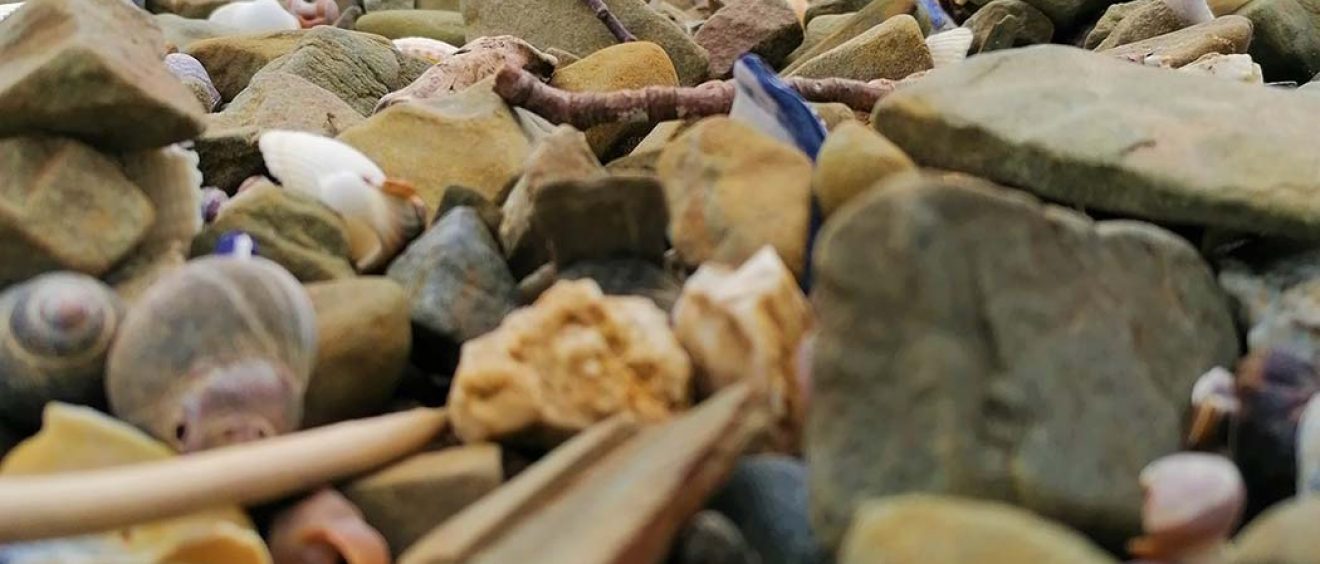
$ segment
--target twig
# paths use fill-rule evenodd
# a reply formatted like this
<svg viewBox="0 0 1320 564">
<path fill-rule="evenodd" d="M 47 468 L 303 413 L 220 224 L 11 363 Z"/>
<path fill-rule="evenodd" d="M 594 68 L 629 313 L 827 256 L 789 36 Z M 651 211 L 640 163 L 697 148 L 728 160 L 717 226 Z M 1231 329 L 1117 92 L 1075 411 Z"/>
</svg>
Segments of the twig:
<svg viewBox="0 0 1320 564">
<path fill-rule="evenodd" d="M 655 123 L 668 120 L 693 118 L 729 113 L 735 91 L 733 81 L 712 81 L 693 87 L 651 87 L 602 93 L 568 92 L 545 84 L 535 74 L 513 67 L 504 67 L 496 77 L 495 92 L 510 104 L 525 108 L 556 124 L 569 124 L 580 129 L 611 123 Z M 896 88 L 897 82 L 886 80 L 866 82 L 836 78 L 823 79 L 790 78 L 785 81 L 807 100 L 815 102 L 841 102 L 858 112 L 870 112 L 875 103 Z"/>
<path fill-rule="evenodd" d="M 593 11 L 597 18 L 601 20 L 615 38 L 621 43 L 632 42 L 638 40 L 635 36 L 627 30 L 620 20 L 613 14 L 603 0 L 583 0 L 587 7 Z"/>
</svg>

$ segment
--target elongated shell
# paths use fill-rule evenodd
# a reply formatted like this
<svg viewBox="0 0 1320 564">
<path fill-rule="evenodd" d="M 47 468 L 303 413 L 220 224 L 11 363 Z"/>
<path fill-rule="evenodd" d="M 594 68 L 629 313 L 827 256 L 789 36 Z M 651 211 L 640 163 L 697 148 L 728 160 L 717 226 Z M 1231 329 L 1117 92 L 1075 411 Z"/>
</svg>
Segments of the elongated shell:
<svg viewBox="0 0 1320 564">
<path fill-rule="evenodd" d="M 973 33 L 971 29 L 964 27 L 958 27 L 946 31 L 934 34 L 926 38 L 926 45 L 932 56 L 934 68 L 943 68 L 956 64 L 965 60 L 973 41 Z"/>
<path fill-rule="evenodd" d="M 123 305 L 117 296 L 106 286 L 95 278 L 75 273 L 53 273 L 40 276 L 6 291 L 0 297 L 0 370 L 0 415 L 18 428 L 31 431 L 39 425 L 43 407 L 50 400 L 84 404 L 96 402 L 102 395 L 102 374 L 113 337 L 123 317 Z"/>
<path fill-rule="evenodd" d="M 1180 71 L 1209 75 L 1233 81 L 1251 84 L 1264 84 L 1263 72 L 1259 64 L 1255 63 L 1249 54 L 1235 54 L 1225 55 L 1217 53 L 1212 53 L 1201 57 L 1195 61 L 1179 68 Z"/>
<path fill-rule="evenodd" d="M 404 54 L 427 60 L 433 64 L 438 63 L 455 54 L 460 48 L 439 40 L 422 37 L 406 37 L 393 40 L 394 47 Z"/>
<path fill-rule="evenodd" d="M 289 12 L 276 0 L 250 0 L 227 4 L 213 11 L 208 18 L 209 21 L 245 33 L 256 33 L 286 30 L 296 30 L 301 28 L 298 18 Z"/>
<path fill-rule="evenodd" d="M 215 87 L 209 74 L 199 61 L 190 55 L 179 53 L 170 53 L 165 56 L 165 63 L 169 71 L 173 74 L 191 90 L 208 112 L 213 111 L 221 101 L 221 95 Z"/>
<path fill-rule="evenodd" d="M 211 255 L 193 260 L 156 283 L 141 297 L 125 319 L 110 353 L 106 378 L 107 395 L 114 414 L 182 450 L 195 451 L 292 431 L 300 424 L 303 396 L 316 353 L 315 317 L 310 300 L 302 286 L 278 264 L 259 257 L 241 259 Z"/>
</svg>

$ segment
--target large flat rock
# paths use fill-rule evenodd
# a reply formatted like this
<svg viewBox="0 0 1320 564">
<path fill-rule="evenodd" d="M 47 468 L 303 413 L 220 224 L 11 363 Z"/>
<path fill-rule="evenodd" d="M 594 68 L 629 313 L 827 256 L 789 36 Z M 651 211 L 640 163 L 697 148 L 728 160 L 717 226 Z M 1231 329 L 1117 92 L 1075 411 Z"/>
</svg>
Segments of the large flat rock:
<svg viewBox="0 0 1320 564">
<path fill-rule="evenodd" d="M 878 129 L 922 165 L 971 173 L 1070 204 L 1159 221 L 1213 226 L 1266 234 L 1320 239 L 1320 162 L 1315 153 L 1320 134 L 1313 121 L 1320 112 L 1320 98 L 1135 65 L 1071 47 L 1035 46 L 969 58 L 964 64 L 934 72 L 880 102 L 872 118 Z"/>
</svg>

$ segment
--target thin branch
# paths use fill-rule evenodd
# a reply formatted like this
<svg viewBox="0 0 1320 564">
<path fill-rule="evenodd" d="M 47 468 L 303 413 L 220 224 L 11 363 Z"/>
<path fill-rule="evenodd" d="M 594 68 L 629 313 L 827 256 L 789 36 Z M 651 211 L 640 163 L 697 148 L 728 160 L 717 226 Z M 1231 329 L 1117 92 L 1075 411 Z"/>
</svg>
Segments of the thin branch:
<svg viewBox="0 0 1320 564">
<path fill-rule="evenodd" d="M 603 0 L 583 0 L 584 3 L 609 30 L 614 37 L 621 43 L 633 42 L 637 39 L 610 10 Z"/>
</svg>

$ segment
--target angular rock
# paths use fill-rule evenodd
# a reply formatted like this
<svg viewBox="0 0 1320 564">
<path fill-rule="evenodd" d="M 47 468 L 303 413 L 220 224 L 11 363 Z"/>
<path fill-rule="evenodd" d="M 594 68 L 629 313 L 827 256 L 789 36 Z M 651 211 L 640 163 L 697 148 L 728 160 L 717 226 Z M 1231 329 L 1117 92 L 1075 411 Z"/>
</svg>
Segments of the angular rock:
<svg viewBox="0 0 1320 564">
<path fill-rule="evenodd" d="M 761 564 L 760 556 L 749 546 L 736 526 L 726 517 L 716 511 L 704 510 L 699 513 L 678 533 L 669 561 L 675 564 Z"/>
<path fill-rule="evenodd" d="M 853 121 L 841 125 L 829 134 L 818 155 L 813 180 L 813 190 L 825 216 L 830 216 L 846 203 L 880 182 L 895 175 L 916 170 L 916 166 L 902 150 L 869 127 Z"/>
<path fill-rule="evenodd" d="M 469 41 L 481 36 L 512 35 L 519 37 L 542 49 L 554 47 L 585 57 L 599 50 L 616 45 L 617 41 L 604 25 L 581 0 L 470 0 L 463 3 L 463 15 Z M 606 4 L 626 28 L 641 41 L 657 43 L 667 53 L 683 85 L 694 85 L 707 78 L 708 54 L 677 25 L 650 8 L 644 0 L 606 0 Z"/>
<path fill-rule="evenodd" d="M 0 139 L 0 212 L 0 288 L 43 273 L 58 270 L 71 270 L 98 276 L 106 272 L 136 246 L 151 226 L 155 216 L 151 203 L 120 169 L 116 162 L 77 141 L 50 137 L 10 137 Z"/>
<path fill-rule="evenodd" d="M 1320 100 L 1267 88 L 1134 65 L 1070 47 L 1036 46 L 974 57 L 947 72 L 934 73 L 886 97 L 877 105 L 873 120 L 879 130 L 923 166 L 966 172 L 1025 189 L 1058 201 L 1145 218 L 1300 238 L 1320 238 L 1320 163 L 1309 148 L 1317 136 L 1307 117 L 1320 112 Z M 1023 91 L 1048 91 L 1050 96 L 1025 96 Z"/>
<path fill-rule="evenodd" d="M 1314 525 L 1320 517 L 1320 500 L 1295 498 L 1276 505 L 1249 523 L 1237 536 L 1234 543 L 1236 548 L 1231 559 L 1232 564 L 1315 564 L 1320 561 L 1320 538 L 1314 534 Z"/>
<path fill-rule="evenodd" d="M 808 221 L 812 164 L 803 153 L 737 121 L 722 116 L 705 119 L 666 146 L 657 165 L 659 176 L 665 187 L 670 217 L 669 235 L 682 261 L 692 268 L 711 260 L 730 265 L 740 264 L 766 244 L 771 244 L 795 275 L 803 271 Z"/>
<path fill-rule="evenodd" d="M 681 76 L 675 73 L 674 66 L 664 52 L 656 44 L 644 42 L 632 42 L 599 50 L 573 64 L 559 68 L 552 77 L 550 85 L 572 92 L 605 92 L 654 86 L 677 86 Z M 587 131 L 588 141 L 597 155 L 604 156 L 613 154 L 615 146 L 625 137 L 645 134 L 648 125 L 644 124 L 609 124 L 595 127 Z"/>
<path fill-rule="evenodd" d="M 414 455 L 356 480 L 343 487 L 343 492 L 363 513 L 367 522 L 384 535 L 393 554 L 400 554 L 428 532 L 500 486 L 504 476 L 500 447 L 492 444 L 478 444 L 451 448 Z"/>
<path fill-rule="evenodd" d="M 790 56 L 790 60 L 794 59 L 798 53 L 810 48 L 838 30 L 851 19 L 855 12 L 819 16 L 811 20 L 804 30 L 804 37 L 802 43 Z"/>
<path fill-rule="evenodd" d="M 970 53 L 979 53 L 1050 42 L 1054 32 L 1053 23 L 1039 10 L 1022 0 L 993 0 L 977 10 L 963 25 L 973 30 L 974 38 Z"/>
<path fill-rule="evenodd" d="M 172 45 L 177 51 L 186 51 L 195 42 L 240 33 L 236 30 L 202 19 L 192 19 L 169 13 L 161 13 L 153 15 L 156 25 L 162 30 L 167 48 Z"/>
<path fill-rule="evenodd" d="M 582 260 L 554 273 L 559 280 L 589 279 L 597 283 L 606 295 L 615 296 L 635 295 L 648 298 L 664 311 L 671 311 L 682 289 L 682 281 L 667 270 L 651 261 L 637 259 Z"/>
<path fill-rule="evenodd" d="M 1105 50 L 1166 34 L 1187 27 L 1186 23 L 1174 12 L 1164 0 L 1133 0 L 1135 1 L 1110 6 L 1096 26 L 1087 36 L 1083 47 L 1096 50 Z"/>
<path fill-rule="evenodd" d="M 181 48 L 186 53 L 199 60 L 207 70 L 215 86 L 225 101 L 233 100 L 245 89 L 256 74 L 274 60 L 290 52 L 304 36 L 304 31 L 280 31 L 258 34 L 230 35 L 197 41 Z"/>
<path fill-rule="evenodd" d="M 897 15 L 914 13 L 915 7 L 915 0 L 872 0 L 853 14 L 832 33 L 818 42 L 799 50 L 792 55 L 793 63 L 784 69 L 784 73 L 792 73 L 804 63 L 863 34 Z"/>
<path fill-rule="evenodd" d="M 303 283 L 354 277 L 356 273 L 350 262 L 346 226 L 339 215 L 314 198 L 285 190 L 268 182 L 262 182 L 246 189 L 228 201 L 215 219 L 193 242 L 192 254 L 196 256 L 213 252 L 220 237 L 231 230 L 245 231 L 256 241 L 258 254 L 281 265 Z"/>
<path fill-rule="evenodd" d="M 398 385 L 409 356 L 411 341 L 407 295 L 399 285 L 390 279 L 372 276 L 309 284 L 307 290 L 316 312 L 317 338 L 317 359 L 306 391 L 302 424 L 304 428 L 374 415 L 384 410 Z"/>
<path fill-rule="evenodd" d="M 919 71 L 932 69 L 933 64 L 929 50 L 925 47 L 924 36 L 914 17 L 903 14 L 891 18 L 869 30 L 841 44 L 810 59 L 803 59 L 787 76 L 807 78 L 844 78 L 866 81 L 882 78 L 897 80 Z"/>
<path fill-rule="evenodd" d="M 212 11 L 235 0 L 146 0 L 146 8 L 153 13 L 163 13 L 175 14 L 184 18 L 199 19 L 206 19 Z"/>
<path fill-rule="evenodd" d="M 1091 222 L 1078 214 L 968 176 L 907 176 L 867 193 L 826 225 L 816 248 L 817 283 L 813 297 L 820 328 L 814 350 L 807 451 L 811 471 L 812 521 L 823 542 L 835 547 L 857 503 L 869 497 L 919 491 L 1003 500 L 1071 525 L 1106 543 L 1119 543 L 1138 531 L 1142 498 L 1136 477 L 1147 463 L 1180 447 L 1180 425 L 1194 381 L 1208 369 L 1237 359 L 1237 339 L 1226 301 L 1208 267 L 1188 243 L 1159 228 L 1134 221 Z"/>
<path fill-rule="evenodd" d="M 1320 38 L 1313 32 L 1320 23 L 1320 4 L 1315 0 L 1254 0 L 1237 10 L 1234 14 L 1251 19 L 1254 30 L 1250 51 L 1251 58 L 1261 65 L 1267 81 L 1290 81 L 1305 82 L 1320 71 Z"/>
<path fill-rule="evenodd" d="M 552 446 L 599 421 L 624 412 L 644 422 L 662 421 L 690 405 L 691 363 L 670 330 L 666 314 L 647 299 L 635 297 L 607 297 L 590 281 L 560 282 L 545 292 L 532 306 L 510 313 L 495 331 L 464 344 L 447 407 L 456 434 L 466 442 L 497 440 Z"/>
<path fill-rule="evenodd" d="M 402 104 L 391 107 L 341 134 L 338 139 L 358 149 L 382 168 L 389 176 L 408 180 L 414 184 L 433 217 L 446 188 L 452 185 L 466 186 L 495 202 L 501 191 L 517 173 L 530 150 L 529 142 L 506 104 L 489 89 L 489 83 L 481 83 L 456 94 L 418 104 Z"/>
<path fill-rule="evenodd" d="M 272 129 L 303 131 L 332 137 L 365 121 L 362 116 L 335 95 L 295 75 L 279 72 L 258 74 L 247 87 L 221 112 L 207 116 L 207 131 L 194 143 L 201 160 L 200 167 L 208 184 L 233 193 L 245 179 L 264 172 L 265 162 L 256 144 L 261 134 Z"/>
<path fill-rule="evenodd" d="M 496 242 L 475 210 L 468 207 L 458 207 L 450 211 L 409 246 L 388 268 L 387 276 L 402 285 L 408 296 L 418 353 L 434 353 L 439 349 L 447 350 L 443 353 L 455 357 L 454 347 L 496 329 L 503 317 L 515 308 L 516 284 L 505 263 Z"/>
<path fill-rule="evenodd" d="M 1251 21 L 1241 16 L 1229 15 L 1201 24 L 1149 39 L 1117 47 L 1104 53 L 1127 61 L 1142 62 L 1147 60 L 1174 68 L 1182 67 L 1209 53 L 1233 54 L 1246 53 L 1252 41 L 1253 32 Z"/>
<path fill-rule="evenodd" d="M 583 133 L 567 125 L 561 125 L 537 143 L 523 166 L 523 173 L 502 205 L 503 219 L 499 228 L 499 237 L 511 267 L 516 275 L 525 275 L 550 260 L 549 248 L 545 237 L 532 223 L 539 191 L 549 184 L 573 180 L 586 180 L 606 176 L 605 171 L 593 153 Z"/>
<path fill-rule="evenodd" d="M 597 260 L 628 257 L 638 258 L 660 264 L 668 247 L 665 231 L 669 222 L 663 188 L 653 176 L 618 177 L 610 176 L 591 180 L 572 180 L 546 185 L 537 193 L 533 221 L 536 230 L 546 238 L 550 253 L 556 265 L 561 267 L 583 260 Z"/>
<path fill-rule="evenodd" d="M 462 186 L 454 185 L 445 188 L 444 193 L 435 217 L 443 217 L 448 211 L 461 206 L 471 207 L 476 211 L 491 233 L 498 233 L 503 217 L 503 213 L 500 207 L 495 204 L 489 199 L 475 190 Z"/>
<path fill-rule="evenodd" d="M 284 72 L 297 75 L 337 95 L 362 115 L 370 115 L 382 96 L 390 92 L 403 88 L 420 76 L 430 65 L 422 60 L 407 56 L 396 50 L 390 42 L 382 37 L 324 26 L 302 32 L 301 38 L 291 51 L 275 60 L 261 70 L 268 72 Z"/>
<path fill-rule="evenodd" d="M 147 13 L 124 2 L 85 2 L 81 0 L 30 0 L 0 28 L 0 136 L 47 133 L 77 138 L 104 149 L 131 150 L 156 148 L 195 137 L 202 129 L 203 109 L 191 92 L 167 70 L 163 62 L 165 48 L 163 36 Z"/>
<path fill-rule="evenodd" d="M 1117 564 L 1116 560 L 1073 531 L 1010 505 L 949 497 L 914 494 L 869 501 L 860 507 L 839 559 L 839 564 L 879 564 L 889 562 L 920 562 L 932 564 L 956 564 L 966 562 L 990 564 L 1012 564 L 1030 562 L 1064 562 L 1080 564 Z"/>
<path fill-rule="evenodd" d="M 808 516 L 807 468 L 799 458 L 782 455 L 757 455 L 742 458 L 725 484 L 712 497 L 708 506 L 731 519 L 738 527 L 744 537 L 760 556 L 764 564 L 794 564 L 829 561 L 813 536 Z"/>
<path fill-rule="evenodd" d="M 802 43 L 803 29 L 794 12 L 783 0 L 731 0 L 707 19 L 693 39 L 710 54 L 709 77 L 722 78 L 729 75 L 737 58 L 744 53 L 751 52 L 760 56 L 772 66 L 779 67 L 790 53 Z"/>
<path fill-rule="evenodd" d="M 422 37 L 434 39 L 456 46 L 460 46 L 466 43 L 462 15 L 456 12 L 435 10 L 391 10 L 368 13 L 357 20 L 354 29 L 361 32 L 375 34 L 391 39 L 407 37 Z"/>
<path fill-rule="evenodd" d="M 1056 29 L 1061 31 L 1073 29 L 1083 24 L 1083 18 L 1092 17 L 1114 1 L 1111 0 L 1023 0 L 1039 10 L 1051 19 Z"/>
</svg>

